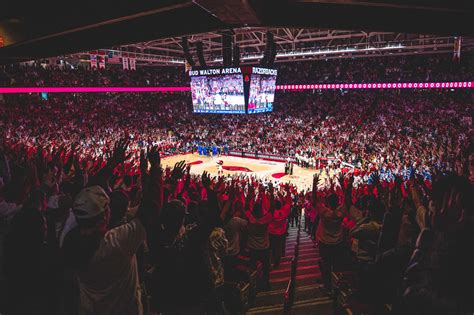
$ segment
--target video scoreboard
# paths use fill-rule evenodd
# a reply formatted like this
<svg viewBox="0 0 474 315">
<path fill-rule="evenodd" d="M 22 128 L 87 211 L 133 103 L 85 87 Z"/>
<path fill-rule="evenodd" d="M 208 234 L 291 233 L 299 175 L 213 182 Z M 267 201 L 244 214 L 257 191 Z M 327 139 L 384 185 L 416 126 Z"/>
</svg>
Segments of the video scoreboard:
<svg viewBox="0 0 474 315">
<path fill-rule="evenodd" d="M 253 67 L 230 67 L 228 68 L 215 68 L 195 69 L 189 70 L 189 74 L 191 81 L 191 88 L 193 107 L 194 113 L 249 114 L 267 112 L 271 112 L 273 108 L 275 88 L 277 73 L 276 69 Z"/>
</svg>

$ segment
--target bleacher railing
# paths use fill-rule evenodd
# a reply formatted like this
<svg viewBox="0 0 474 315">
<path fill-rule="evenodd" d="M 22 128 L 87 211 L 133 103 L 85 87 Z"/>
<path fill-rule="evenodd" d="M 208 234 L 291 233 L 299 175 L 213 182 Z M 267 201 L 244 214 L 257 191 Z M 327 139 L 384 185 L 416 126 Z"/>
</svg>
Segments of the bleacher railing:
<svg viewBox="0 0 474 315">
<path fill-rule="evenodd" d="M 299 255 L 300 232 L 301 230 L 299 222 L 298 221 L 298 226 L 297 237 L 295 246 L 294 250 L 294 254 L 291 260 L 291 268 L 290 279 L 284 294 L 284 314 L 290 314 L 291 308 L 293 306 L 295 297 L 296 287 L 297 264 Z"/>
</svg>

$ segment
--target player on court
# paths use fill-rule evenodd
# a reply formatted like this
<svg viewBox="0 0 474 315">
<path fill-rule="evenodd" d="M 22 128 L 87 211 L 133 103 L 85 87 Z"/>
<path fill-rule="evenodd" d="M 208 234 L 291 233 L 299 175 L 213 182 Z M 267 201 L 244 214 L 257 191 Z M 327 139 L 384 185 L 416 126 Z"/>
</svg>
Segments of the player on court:
<svg viewBox="0 0 474 315">
<path fill-rule="evenodd" d="M 222 176 L 223 174 L 223 161 L 221 160 L 219 160 L 215 163 L 217 163 L 217 170 L 218 176 Z"/>
</svg>

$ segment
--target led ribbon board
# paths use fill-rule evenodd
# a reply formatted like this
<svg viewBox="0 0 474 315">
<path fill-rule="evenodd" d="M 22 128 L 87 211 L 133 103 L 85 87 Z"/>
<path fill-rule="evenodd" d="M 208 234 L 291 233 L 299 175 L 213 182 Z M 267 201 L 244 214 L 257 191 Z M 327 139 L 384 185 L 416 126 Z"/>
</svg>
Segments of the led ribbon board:
<svg viewBox="0 0 474 315">
<path fill-rule="evenodd" d="M 322 90 L 341 89 L 432 89 L 447 88 L 451 89 L 470 88 L 474 88 L 474 82 L 470 81 L 463 81 L 461 82 L 410 82 L 378 83 L 350 83 L 328 84 L 303 84 L 277 85 L 275 90 L 288 90 L 292 91 L 311 90 L 318 89 Z M 0 93 L 7 94 L 32 93 L 40 93 L 44 92 L 49 93 L 105 93 L 128 92 L 133 92 L 137 93 L 144 92 L 187 92 L 192 89 L 187 86 L 177 86 L 173 87 L 0 87 Z"/>
<path fill-rule="evenodd" d="M 473 82 L 464 81 L 462 82 L 404 82 L 382 83 L 350 83 L 328 84 L 303 84 L 281 85 L 276 86 L 276 90 L 288 90 L 293 91 L 310 90 L 319 89 L 317 90 L 330 89 L 431 89 L 448 88 L 452 89 L 457 88 L 471 88 L 474 86 Z"/>
</svg>

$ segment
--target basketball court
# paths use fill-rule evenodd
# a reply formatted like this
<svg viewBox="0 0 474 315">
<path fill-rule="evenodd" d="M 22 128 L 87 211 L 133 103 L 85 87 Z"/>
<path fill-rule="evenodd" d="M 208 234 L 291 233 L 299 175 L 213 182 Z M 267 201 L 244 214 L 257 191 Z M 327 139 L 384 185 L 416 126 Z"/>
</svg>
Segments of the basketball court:
<svg viewBox="0 0 474 315">
<path fill-rule="evenodd" d="M 313 175 L 320 170 L 303 168 L 294 164 L 293 169 L 293 175 L 284 175 L 285 163 L 260 159 L 245 158 L 232 156 L 209 157 L 196 154 L 185 154 L 168 157 L 162 159 L 162 165 L 164 168 L 169 167 L 173 167 L 175 163 L 184 160 L 186 163 L 191 165 L 191 173 L 201 175 L 205 170 L 212 175 L 217 176 L 217 161 L 223 160 L 223 170 L 224 176 L 239 174 L 243 173 L 247 175 L 256 176 L 260 178 L 270 180 L 277 183 L 284 183 L 289 182 L 295 185 L 301 190 L 312 189 Z M 323 172 L 320 178 L 325 179 L 325 172 Z"/>
</svg>

